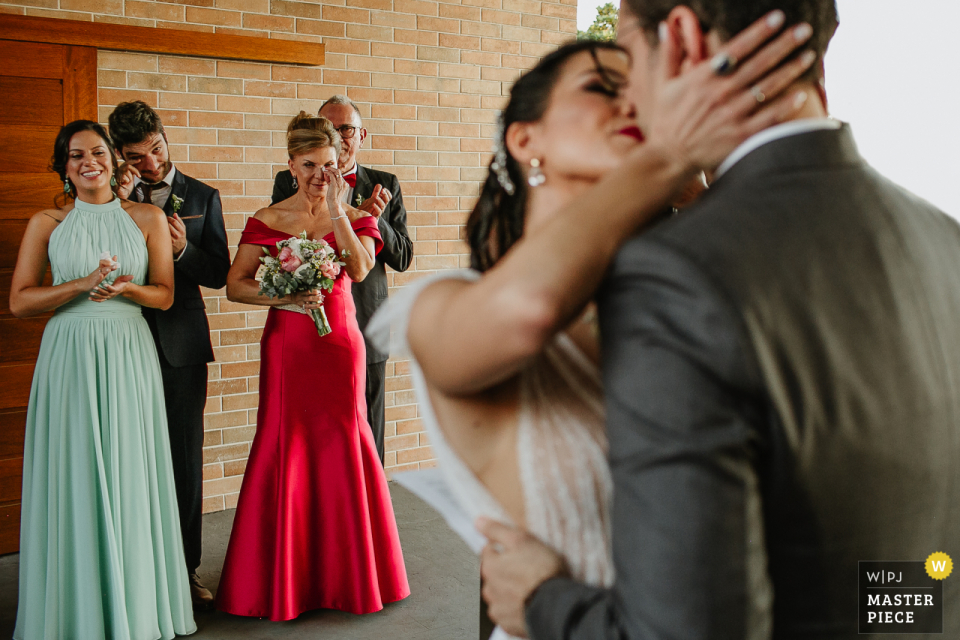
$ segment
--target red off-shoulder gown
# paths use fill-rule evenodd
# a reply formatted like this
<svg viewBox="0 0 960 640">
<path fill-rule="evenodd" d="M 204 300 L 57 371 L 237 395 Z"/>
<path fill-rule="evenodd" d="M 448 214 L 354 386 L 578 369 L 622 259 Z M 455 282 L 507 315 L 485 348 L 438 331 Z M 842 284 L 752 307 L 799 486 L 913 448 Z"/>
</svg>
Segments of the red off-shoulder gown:
<svg viewBox="0 0 960 640">
<path fill-rule="evenodd" d="M 247 464 L 217 597 L 217 608 L 231 614 L 289 620 L 310 609 L 329 608 L 360 614 L 381 610 L 385 604 L 405 598 L 410 593 L 387 482 L 365 414 L 365 349 L 351 293 L 351 281 L 343 271 L 331 293 L 325 293 L 324 308 L 333 332 L 320 338 L 310 315 L 270 308 L 261 341 L 261 364 L 257 429 Z M 251 217 L 239 243 L 266 246 L 276 256 L 276 242 L 290 237 Z M 382 245 L 375 218 L 365 217 L 352 223 L 357 235 L 374 237 L 378 253 Z M 336 248 L 333 233 L 323 238 Z"/>
</svg>

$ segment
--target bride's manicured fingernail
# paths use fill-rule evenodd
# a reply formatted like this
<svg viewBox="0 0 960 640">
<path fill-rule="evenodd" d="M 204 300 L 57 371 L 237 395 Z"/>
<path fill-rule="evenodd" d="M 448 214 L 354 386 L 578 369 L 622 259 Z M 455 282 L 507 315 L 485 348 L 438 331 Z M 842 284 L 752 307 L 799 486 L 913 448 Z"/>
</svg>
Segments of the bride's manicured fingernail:
<svg viewBox="0 0 960 640">
<path fill-rule="evenodd" d="M 795 109 L 798 109 L 802 107 L 808 99 L 808 96 L 806 92 L 800 92 L 795 96 L 793 104 Z"/>
<path fill-rule="evenodd" d="M 817 53 L 811 50 L 807 50 L 801 57 L 801 62 L 806 66 L 810 66 L 817 58 Z"/>
<path fill-rule="evenodd" d="M 801 42 L 807 40 L 812 35 L 813 31 L 812 27 L 808 23 L 803 23 L 795 28 L 793 32 L 796 40 Z"/>
<path fill-rule="evenodd" d="M 658 28 L 658 37 L 660 42 L 664 42 L 669 36 L 669 30 L 668 26 L 666 22 L 660 22 Z"/>
<path fill-rule="evenodd" d="M 784 12 L 780 10 L 776 10 L 767 15 L 766 21 L 769 27 L 773 29 L 778 29 L 782 26 L 785 21 L 785 16 Z"/>
</svg>

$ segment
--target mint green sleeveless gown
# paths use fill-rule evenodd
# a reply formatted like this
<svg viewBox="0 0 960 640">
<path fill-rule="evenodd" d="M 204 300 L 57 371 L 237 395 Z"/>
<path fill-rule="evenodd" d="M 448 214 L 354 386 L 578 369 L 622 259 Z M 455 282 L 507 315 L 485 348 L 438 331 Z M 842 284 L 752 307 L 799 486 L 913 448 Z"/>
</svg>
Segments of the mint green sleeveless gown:
<svg viewBox="0 0 960 640">
<path fill-rule="evenodd" d="M 190 634 L 196 630 L 184 560 L 158 356 L 140 306 L 120 296 L 103 303 L 93 303 L 84 293 L 57 310 L 44 332 L 30 395 L 25 442 L 18 611 L 15 640 L 75 639 L 152 640 Z M 50 236 L 48 251 L 55 285 L 88 275 L 96 268 L 102 250 L 118 256 L 119 268 L 108 279 L 129 273 L 139 285 L 147 281 L 148 254 L 144 236 L 117 200 L 103 206 L 79 202 Z"/>
</svg>

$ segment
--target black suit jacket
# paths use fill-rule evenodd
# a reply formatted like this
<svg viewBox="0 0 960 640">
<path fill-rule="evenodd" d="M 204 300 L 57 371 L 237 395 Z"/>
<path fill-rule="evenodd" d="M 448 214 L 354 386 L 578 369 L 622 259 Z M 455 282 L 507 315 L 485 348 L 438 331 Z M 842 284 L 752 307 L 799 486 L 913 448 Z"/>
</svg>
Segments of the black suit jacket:
<svg viewBox="0 0 960 640">
<path fill-rule="evenodd" d="M 186 228 L 187 245 L 181 257 L 174 265 L 175 287 L 173 304 L 167 311 L 144 308 L 143 313 L 153 333 L 158 349 L 170 364 L 176 367 L 206 363 L 214 360 L 204 302 L 199 286 L 220 290 L 225 285 L 230 259 L 219 191 L 195 179 L 185 175 L 178 169 L 164 211 L 168 216 L 173 215 L 173 194 L 184 200 L 179 214 Z"/>
<path fill-rule="evenodd" d="M 784 138 L 755 150 L 723 176 L 696 205 L 628 242 L 619 253 L 599 297 L 611 469 L 614 477 L 613 546 L 617 577 L 613 589 L 604 590 L 557 578 L 542 585 L 526 610 L 533 639 L 728 640 L 767 638 L 806 640 L 858 637 L 858 561 L 923 561 L 936 550 L 960 558 L 960 229 L 956 222 L 873 171 L 860 157 L 847 127 Z M 944 637 L 960 637 L 960 580 L 944 580 Z"/>
<path fill-rule="evenodd" d="M 412 245 L 406 226 L 406 214 L 398 178 L 393 174 L 358 165 L 357 178 L 352 205 L 357 206 L 356 197 L 360 196 L 365 199 L 372 195 L 373 187 L 378 184 L 390 191 L 392 198 L 377 222 L 384 245 L 377 257 L 376 264 L 363 281 L 352 283 L 352 291 L 357 312 L 357 319 L 361 332 L 365 329 L 369 320 L 387 297 L 388 293 L 385 264 L 398 272 L 403 272 L 409 267 L 413 256 Z M 289 170 L 283 170 L 276 175 L 271 204 L 275 204 L 294 195 L 297 191 L 293 187 L 292 175 Z M 390 354 L 380 351 L 365 337 L 367 363 L 371 364 L 386 361 Z"/>
</svg>

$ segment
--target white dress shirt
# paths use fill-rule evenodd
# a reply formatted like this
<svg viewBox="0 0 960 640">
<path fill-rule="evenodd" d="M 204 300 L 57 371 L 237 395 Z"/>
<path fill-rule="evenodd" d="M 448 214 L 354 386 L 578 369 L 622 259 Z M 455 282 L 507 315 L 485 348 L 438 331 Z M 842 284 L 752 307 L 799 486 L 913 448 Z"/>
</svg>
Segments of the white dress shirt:
<svg viewBox="0 0 960 640">
<path fill-rule="evenodd" d="M 718 179 L 742 159 L 755 150 L 767 144 L 787 137 L 820 130 L 836 130 L 842 127 L 842 122 L 832 118 L 806 118 L 783 123 L 766 129 L 750 137 L 733 151 L 716 170 L 713 177 L 714 181 Z"/>
</svg>

